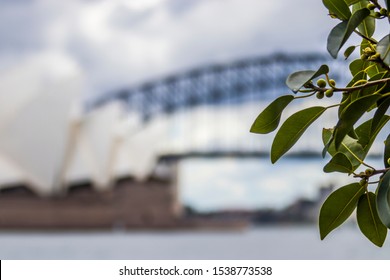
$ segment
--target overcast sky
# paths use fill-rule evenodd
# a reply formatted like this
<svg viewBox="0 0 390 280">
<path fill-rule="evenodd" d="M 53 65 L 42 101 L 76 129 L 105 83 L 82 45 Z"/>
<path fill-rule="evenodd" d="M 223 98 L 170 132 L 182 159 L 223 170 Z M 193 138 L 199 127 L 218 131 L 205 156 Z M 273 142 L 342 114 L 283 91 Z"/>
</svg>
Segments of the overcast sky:
<svg viewBox="0 0 390 280">
<path fill-rule="evenodd" d="M 331 27 L 335 22 L 328 18 L 320 0 L 282 0 L 278 1 L 260 0 L 88 0 L 59 1 L 55 0 L 0 0 L 0 71 L 7 71 L 12 68 L 21 67 L 28 61 L 35 59 L 50 64 L 54 64 L 56 68 L 76 66 L 84 73 L 90 93 L 99 93 L 201 65 L 278 52 L 325 51 L 326 37 Z"/>
</svg>

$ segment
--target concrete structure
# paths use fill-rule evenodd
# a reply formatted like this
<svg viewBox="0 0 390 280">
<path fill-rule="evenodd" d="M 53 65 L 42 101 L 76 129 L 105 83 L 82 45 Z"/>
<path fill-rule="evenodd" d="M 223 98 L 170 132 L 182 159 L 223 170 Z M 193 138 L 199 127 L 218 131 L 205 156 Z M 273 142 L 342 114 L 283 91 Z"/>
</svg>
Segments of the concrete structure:
<svg viewBox="0 0 390 280">
<path fill-rule="evenodd" d="M 87 182 L 83 184 L 75 185 L 70 188 L 66 196 L 48 197 L 38 197 L 27 188 L 23 186 L 16 186 L 0 191 L 0 228 L 25 229 L 67 229 L 112 228 L 134 229 L 139 228 L 176 228 L 184 225 L 174 186 L 171 182 L 151 179 L 144 182 L 137 182 L 129 178 L 118 180 L 115 184 L 115 188 L 99 192 L 93 189 L 91 184 Z"/>
</svg>

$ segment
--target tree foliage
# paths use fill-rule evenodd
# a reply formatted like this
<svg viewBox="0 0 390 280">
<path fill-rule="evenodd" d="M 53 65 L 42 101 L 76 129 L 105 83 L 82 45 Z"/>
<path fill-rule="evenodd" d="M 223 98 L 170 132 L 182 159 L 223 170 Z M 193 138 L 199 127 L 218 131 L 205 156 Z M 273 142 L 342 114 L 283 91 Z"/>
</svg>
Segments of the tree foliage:
<svg viewBox="0 0 390 280">
<path fill-rule="evenodd" d="M 327 65 L 323 65 L 316 70 L 305 70 L 289 74 L 285 84 L 292 90 L 293 94 L 279 97 L 261 112 L 252 125 L 251 132 L 262 134 L 270 133 L 278 128 L 283 110 L 294 100 L 304 98 L 332 98 L 334 105 L 309 107 L 294 113 L 285 120 L 275 135 L 271 150 L 271 162 L 275 163 L 291 149 L 311 124 L 329 110 L 338 110 L 338 119 L 333 128 L 323 128 L 322 135 L 324 147 L 322 153 L 323 157 L 327 155 L 331 158 L 322 171 L 344 173 L 352 178 L 355 182 L 339 188 L 330 194 L 322 206 L 319 217 L 319 228 L 321 239 L 325 238 L 329 233 L 342 224 L 355 212 L 358 225 L 362 233 L 374 244 L 381 247 L 385 240 L 390 224 L 390 133 L 384 143 L 383 151 L 383 166 L 374 167 L 366 163 L 366 158 L 379 133 L 390 119 L 388 112 L 390 105 L 390 34 L 380 38 L 375 38 L 375 28 L 379 20 L 390 25 L 390 0 L 381 1 L 375 0 L 322 0 L 331 18 L 338 22 L 330 32 L 327 41 L 327 50 L 334 59 L 344 47 L 344 56 L 347 60 L 352 54 L 360 52 L 360 57 L 349 63 L 351 76 L 350 82 L 340 88 L 332 78 L 331 71 Z M 361 37 L 360 45 L 346 46 L 351 37 Z"/>
</svg>

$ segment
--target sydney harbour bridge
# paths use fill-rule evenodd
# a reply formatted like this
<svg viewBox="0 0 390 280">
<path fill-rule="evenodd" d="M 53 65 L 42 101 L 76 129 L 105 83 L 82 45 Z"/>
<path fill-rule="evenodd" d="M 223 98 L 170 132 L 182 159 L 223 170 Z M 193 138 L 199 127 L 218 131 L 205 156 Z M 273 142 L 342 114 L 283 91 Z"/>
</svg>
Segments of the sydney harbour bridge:
<svg viewBox="0 0 390 280">
<path fill-rule="evenodd" d="M 95 107 L 114 100 L 120 100 L 126 103 L 130 111 L 138 112 L 144 120 L 148 120 L 161 113 L 170 114 L 182 109 L 208 104 L 217 105 L 234 104 L 259 100 L 269 100 L 286 91 L 285 79 L 291 72 L 308 69 L 316 69 L 322 64 L 329 64 L 332 70 L 332 76 L 337 79 L 346 75 L 340 71 L 341 62 L 337 60 L 332 60 L 329 55 L 314 54 L 297 54 L 293 55 L 281 54 L 276 54 L 265 57 L 257 57 L 239 60 L 223 64 L 216 64 L 192 69 L 183 73 L 173 74 L 160 79 L 146 82 L 140 85 L 104 94 L 90 102 L 89 107 Z"/>
<path fill-rule="evenodd" d="M 100 96 L 87 104 L 89 111 L 113 101 L 120 101 L 125 104 L 129 113 L 136 115 L 142 127 L 157 119 L 167 118 L 172 130 L 177 132 L 170 139 L 161 153 L 161 157 L 212 156 L 266 156 L 270 147 L 270 138 L 260 138 L 249 133 L 250 126 L 259 112 L 273 99 L 283 94 L 291 94 L 285 84 L 286 77 L 292 72 L 302 70 L 317 70 L 321 64 L 328 64 L 331 70 L 330 76 L 338 82 L 343 83 L 350 74 L 344 61 L 331 59 L 329 55 L 315 53 L 311 54 L 276 54 L 264 57 L 254 57 L 235 61 L 228 63 L 214 64 L 171 75 L 135 86 L 107 93 Z M 313 141 L 313 137 L 309 136 L 298 149 L 297 155 L 318 155 L 322 143 Z M 322 121 L 318 121 L 315 127 L 317 134 L 321 135 L 321 127 L 335 125 L 334 116 Z M 197 138 L 203 139 L 203 144 L 198 143 Z"/>
</svg>

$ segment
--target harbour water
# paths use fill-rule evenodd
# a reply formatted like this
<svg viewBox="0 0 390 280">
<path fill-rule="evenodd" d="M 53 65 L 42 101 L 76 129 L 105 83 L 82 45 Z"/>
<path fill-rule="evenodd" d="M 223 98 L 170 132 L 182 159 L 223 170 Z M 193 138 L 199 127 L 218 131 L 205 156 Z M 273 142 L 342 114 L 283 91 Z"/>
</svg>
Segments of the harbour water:
<svg viewBox="0 0 390 280">
<path fill-rule="evenodd" d="M 320 241 L 317 228 L 313 226 L 291 226 L 259 227 L 236 231 L 203 230 L 199 231 L 135 231 L 61 232 L 0 232 L 0 259 L 131 259 L 288 259 L 390 259 L 390 244 L 389 240 L 382 248 L 375 247 L 360 233 L 358 228 L 350 225 L 346 225 L 329 235 L 326 240 Z"/>
</svg>

